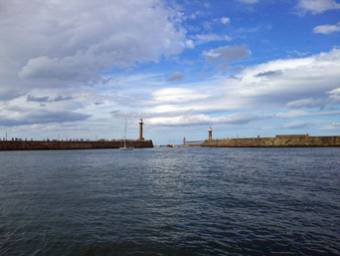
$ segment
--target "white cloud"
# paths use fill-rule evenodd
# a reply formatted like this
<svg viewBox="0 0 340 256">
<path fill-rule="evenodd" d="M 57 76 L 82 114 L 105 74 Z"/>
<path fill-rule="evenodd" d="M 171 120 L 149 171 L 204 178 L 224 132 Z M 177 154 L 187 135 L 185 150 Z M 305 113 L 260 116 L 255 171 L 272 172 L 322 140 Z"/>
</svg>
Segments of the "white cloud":
<svg viewBox="0 0 340 256">
<path fill-rule="evenodd" d="M 313 126 L 318 125 L 314 122 L 296 121 L 292 122 L 289 122 L 283 125 L 281 128 L 288 129 L 307 129 L 311 126 Z"/>
<path fill-rule="evenodd" d="M 57 0 L 35 1 L 12 0 L 0 2 L 0 106 L 1 126 L 27 126 L 36 125 L 43 129 L 49 123 L 59 123 L 59 128 L 72 123 L 92 121 L 99 130 L 102 124 L 112 127 L 112 117 L 109 113 L 115 109 L 126 111 L 125 102 L 144 98 L 144 92 L 136 89 L 135 81 L 130 81 L 134 89 L 129 88 L 123 92 L 112 86 L 110 92 L 100 87 L 113 81 L 108 81 L 106 74 L 118 69 L 123 73 L 130 68 L 142 63 L 155 62 L 179 54 L 186 48 L 194 47 L 193 42 L 187 41 L 180 14 L 160 0 L 146 0 L 141 1 L 125 0 L 105 1 L 99 4 L 89 0 L 75 0 L 67 2 Z M 25 130 L 26 134 L 35 132 L 32 130 Z"/>
<path fill-rule="evenodd" d="M 313 14 L 317 14 L 325 12 L 325 11 L 334 10 L 340 9 L 340 4 L 335 0 L 298 0 L 298 9 L 299 9 L 304 12 L 309 12 Z"/>
<path fill-rule="evenodd" d="M 240 2 L 247 4 L 254 4 L 259 2 L 259 0 L 237 0 Z"/>
<path fill-rule="evenodd" d="M 230 18 L 228 17 L 222 17 L 220 20 L 221 23 L 225 25 L 230 23 Z"/>
<path fill-rule="evenodd" d="M 340 60 L 340 49 L 334 49 L 328 52 L 301 58 L 280 59 L 248 67 L 238 73 L 233 77 L 218 76 L 198 82 L 176 82 L 176 86 L 169 87 L 162 74 L 136 74 L 115 76 L 107 80 L 105 86 L 101 86 L 97 89 L 88 87 L 66 91 L 55 89 L 54 93 L 49 89 L 43 90 L 39 89 L 4 103 L 0 107 L 2 116 L 6 115 L 18 119 L 28 117 L 31 112 L 48 111 L 52 115 L 57 111 L 66 111 L 81 114 L 86 116 L 69 116 L 69 120 L 88 117 L 100 127 L 104 124 L 109 125 L 113 110 L 119 110 L 119 114 L 136 118 L 143 115 L 148 123 L 156 126 L 171 125 L 210 124 L 228 124 L 241 125 L 264 118 L 293 118 L 318 116 L 329 116 L 339 113 L 325 109 L 314 109 L 313 113 L 307 111 L 310 107 L 317 108 L 323 106 L 327 102 L 339 102 Z M 70 96 L 72 100 L 54 101 L 59 96 Z M 57 120 L 58 116 L 54 116 L 48 120 Z M 32 96 L 30 101 L 27 101 L 28 95 Z M 39 103 L 47 104 L 42 108 Z M 230 113 L 238 113 L 236 116 Z M 41 119 L 35 118 L 37 122 Z"/>
<path fill-rule="evenodd" d="M 287 105 L 290 108 L 307 108 L 320 107 L 324 102 L 323 100 L 311 98 L 307 98 L 305 99 L 301 99 L 288 102 Z"/>
<path fill-rule="evenodd" d="M 226 35 L 220 35 L 212 33 L 208 33 L 210 34 L 198 34 L 194 36 L 193 37 L 196 43 L 200 44 L 212 42 L 223 41 L 230 41 L 233 39 L 230 36 Z"/>
<path fill-rule="evenodd" d="M 28 1 L 14 0 L 1 2 L 0 29 L 0 52 L 1 56 L 0 65 L 1 74 L 0 85 L 9 87 L 18 86 L 24 87 L 72 85 L 97 81 L 100 77 L 100 73 L 115 67 L 123 68 L 146 62 L 157 62 L 162 56 L 166 57 L 180 53 L 184 48 L 193 46 L 185 38 L 185 32 L 181 27 L 181 20 L 176 11 L 166 6 L 159 0 L 146 0 L 140 1 L 126 0 L 106 1 L 100 4 L 95 3 L 89 0 L 77 0 L 68 2 L 49 0 L 44 1 L 36 0 Z"/>
<path fill-rule="evenodd" d="M 212 49 L 205 51 L 202 53 L 204 57 L 208 60 L 213 61 L 219 61 L 230 62 L 238 60 L 243 59 L 249 56 L 251 52 L 250 51 L 246 46 L 240 45 L 236 45 L 232 46 L 228 46 L 220 47 Z"/>
<path fill-rule="evenodd" d="M 333 116 L 337 115 L 338 116 L 340 115 L 340 111 L 339 110 L 325 111 L 311 111 L 297 110 L 294 110 L 290 111 L 277 113 L 276 117 L 285 118 L 308 117 Z"/>
<path fill-rule="evenodd" d="M 303 110 L 292 110 L 290 111 L 280 112 L 276 114 L 277 117 L 282 118 L 288 118 L 297 117 L 306 116 L 307 114 L 307 112 Z"/>
<path fill-rule="evenodd" d="M 112 128 L 113 119 L 126 114 L 134 119 L 142 115 L 146 118 L 147 123 L 155 126 L 170 125 L 228 124 L 239 125 L 265 118 L 298 118 L 302 116 L 312 116 L 308 109 L 324 105 L 328 101 L 339 102 L 340 60 L 340 50 L 336 49 L 322 53 L 300 58 L 279 59 L 247 67 L 235 73 L 233 77 L 218 76 L 205 78 L 200 81 L 192 79 L 188 82 L 182 81 L 183 71 L 170 74 L 169 80 L 176 81 L 170 87 L 163 74 L 133 74 L 128 69 L 119 75 L 106 75 L 106 71 L 116 67 L 129 67 L 146 62 L 156 62 L 165 57 L 178 54 L 185 48 L 192 48 L 200 42 L 223 41 L 231 40 L 228 36 L 215 34 L 199 34 L 188 39 L 174 11 L 155 0 L 137 1 L 110 1 L 99 6 L 90 1 L 75 1 L 62 5 L 57 1 L 23 1 L 13 0 L 0 15 L 0 55 L 4 58 L 0 59 L 0 99 L 0 115 L 3 119 L 1 125 L 24 125 L 83 121 L 95 124 L 99 130 L 103 126 Z M 244 45 L 233 45 L 206 50 L 201 54 L 207 61 L 228 63 L 244 59 L 252 53 Z M 320 115 L 333 115 L 339 112 L 314 109 Z M 21 14 L 14 13 L 20 2 L 24 6 Z M 19 93 L 7 91 L 11 87 L 19 89 Z M 136 9 L 140 10 L 135 16 L 130 14 Z M 95 83 L 99 78 L 103 78 L 102 83 Z M 22 15 L 20 20 L 17 15 Z"/>
<path fill-rule="evenodd" d="M 189 40 L 191 39 L 185 41 L 186 48 L 191 49 L 195 48 L 195 44 L 194 44 L 193 40 Z"/>
<path fill-rule="evenodd" d="M 157 117 L 147 118 L 146 121 L 151 125 L 174 126 L 196 125 L 221 124 L 243 124 L 248 123 L 255 120 L 258 120 L 258 117 L 245 114 L 233 114 L 222 116 L 214 117 L 204 114 L 196 114 L 192 115 L 184 115 L 168 117 Z"/>
<path fill-rule="evenodd" d="M 175 88 L 164 88 L 153 91 L 147 105 L 141 106 L 141 111 L 154 120 L 153 124 L 161 125 L 170 122 L 178 125 L 182 122 L 187 125 L 191 120 L 195 123 L 199 123 L 198 119 L 202 121 L 208 121 L 208 117 L 212 118 L 209 122 L 217 122 L 221 119 L 214 119 L 214 113 L 232 112 L 264 113 L 267 117 L 276 112 L 280 114 L 275 117 L 284 118 L 293 118 L 301 116 L 314 116 L 319 115 L 330 116 L 339 112 L 332 112 L 322 108 L 330 101 L 335 101 L 339 99 L 340 63 L 340 49 L 333 49 L 332 51 L 301 58 L 296 58 L 276 60 L 246 68 L 233 78 L 218 77 L 194 84 L 180 84 Z M 317 108 L 314 114 L 305 110 L 309 108 Z M 216 115 L 222 118 L 224 114 Z M 189 118 L 195 116 L 194 120 Z"/>
<path fill-rule="evenodd" d="M 329 34 L 337 32 L 340 32 L 340 22 L 337 23 L 333 25 L 328 24 L 324 25 L 321 25 L 314 27 L 313 31 L 314 33 L 325 34 Z"/>
<path fill-rule="evenodd" d="M 89 116 L 84 114 L 74 112 L 62 111 L 53 112 L 45 111 L 37 111 L 35 112 L 26 113 L 24 112 L 20 113 L 20 115 L 16 116 L 10 116 L 6 113 L 4 114 L 0 113 L 0 126 L 5 126 L 9 127 L 14 126 L 30 125 L 35 124 L 40 124 L 59 123 L 59 124 L 63 123 L 72 122 L 83 121 L 89 118 Z"/>
<path fill-rule="evenodd" d="M 328 93 L 331 100 L 338 102 L 340 102 L 340 87 L 338 88 L 336 88 L 332 90 L 329 92 Z"/>
<path fill-rule="evenodd" d="M 191 102 L 195 100 L 202 100 L 207 98 L 209 94 L 207 94 L 202 91 L 201 92 L 184 88 L 167 88 L 163 89 L 160 89 L 152 93 L 153 98 L 152 102 L 157 104 L 158 103 L 164 104 L 186 102 Z"/>
</svg>

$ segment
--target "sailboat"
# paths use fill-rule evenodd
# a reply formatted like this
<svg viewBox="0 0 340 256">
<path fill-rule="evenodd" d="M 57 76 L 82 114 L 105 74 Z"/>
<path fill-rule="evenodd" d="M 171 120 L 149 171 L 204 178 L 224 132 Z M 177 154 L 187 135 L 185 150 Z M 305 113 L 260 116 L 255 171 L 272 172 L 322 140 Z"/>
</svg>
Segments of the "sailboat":
<svg viewBox="0 0 340 256">
<path fill-rule="evenodd" d="M 122 150 L 131 150 L 134 148 L 130 147 L 127 147 L 127 141 L 126 137 L 127 131 L 127 118 L 125 118 L 124 132 L 123 147 L 119 148 Z"/>
</svg>

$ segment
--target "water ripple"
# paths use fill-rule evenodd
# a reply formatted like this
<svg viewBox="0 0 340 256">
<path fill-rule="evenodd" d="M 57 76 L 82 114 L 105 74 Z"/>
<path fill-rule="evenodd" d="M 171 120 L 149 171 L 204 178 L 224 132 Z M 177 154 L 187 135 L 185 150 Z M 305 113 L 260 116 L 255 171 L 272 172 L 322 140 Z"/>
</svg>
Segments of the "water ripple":
<svg viewBox="0 0 340 256">
<path fill-rule="evenodd" d="M 301 149 L 225 149 L 180 148 L 171 150 L 166 149 L 138 150 L 124 152 L 115 150 L 12 152 L 0 152 L 0 255 L 12 256 L 23 255 L 207 255 L 340 255 L 339 233 L 340 217 L 340 149 L 325 148 Z"/>
</svg>

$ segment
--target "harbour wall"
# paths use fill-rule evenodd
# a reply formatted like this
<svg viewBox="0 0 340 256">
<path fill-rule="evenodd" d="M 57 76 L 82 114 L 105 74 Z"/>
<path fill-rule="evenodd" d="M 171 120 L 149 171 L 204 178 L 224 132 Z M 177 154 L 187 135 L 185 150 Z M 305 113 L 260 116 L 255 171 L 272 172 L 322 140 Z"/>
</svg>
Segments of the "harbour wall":
<svg viewBox="0 0 340 256">
<path fill-rule="evenodd" d="M 88 149 L 116 149 L 120 148 L 124 146 L 124 140 L 113 140 L 83 141 L 61 141 L 57 140 L 43 141 L 31 141 L 18 140 L 14 141 L 0 141 L 0 151 L 11 150 L 65 150 Z M 153 144 L 152 140 L 126 140 L 126 146 L 130 148 L 153 148 Z"/>
<path fill-rule="evenodd" d="M 340 136 L 320 136 L 298 135 L 278 135 L 274 137 L 266 137 L 244 138 L 221 139 L 211 140 L 205 140 L 200 146 L 207 147 L 340 147 Z"/>
</svg>

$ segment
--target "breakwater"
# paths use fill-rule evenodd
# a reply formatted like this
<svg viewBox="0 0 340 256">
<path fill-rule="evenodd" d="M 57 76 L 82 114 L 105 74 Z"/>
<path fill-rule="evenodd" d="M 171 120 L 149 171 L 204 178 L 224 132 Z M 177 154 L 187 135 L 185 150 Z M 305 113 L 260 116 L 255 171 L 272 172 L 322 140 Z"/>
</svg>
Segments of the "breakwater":
<svg viewBox="0 0 340 256">
<path fill-rule="evenodd" d="M 124 146 L 124 140 L 108 140 L 86 141 L 81 140 L 77 141 L 66 141 L 54 140 L 36 141 L 14 140 L 12 141 L 0 141 L 0 151 L 11 150 L 61 150 L 84 149 L 116 149 L 120 148 Z M 153 144 L 152 140 L 126 140 L 125 143 L 127 147 L 132 148 L 153 148 Z"/>
<path fill-rule="evenodd" d="M 200 146 L 207 147 L 340 147 L 340 136 L 320 136 L 298 135 L 278 135 L 274 137 L 265 137 L 243 138 L 217 139 L 205 140 Z"/>
</svg>

